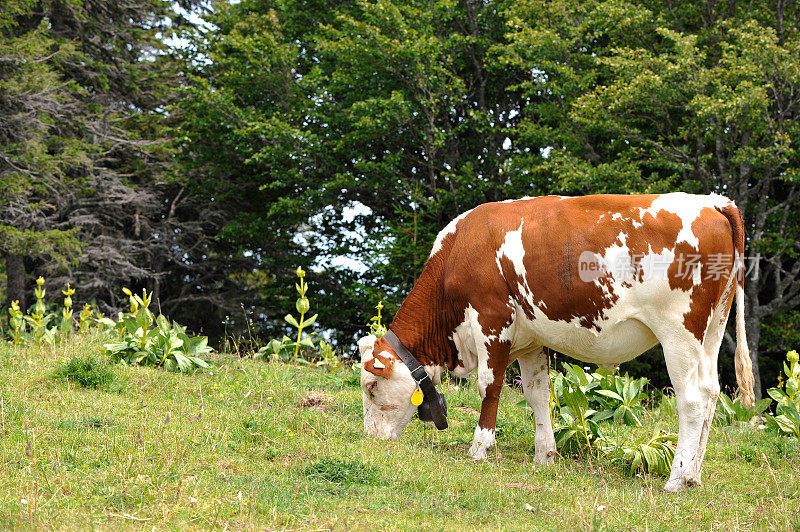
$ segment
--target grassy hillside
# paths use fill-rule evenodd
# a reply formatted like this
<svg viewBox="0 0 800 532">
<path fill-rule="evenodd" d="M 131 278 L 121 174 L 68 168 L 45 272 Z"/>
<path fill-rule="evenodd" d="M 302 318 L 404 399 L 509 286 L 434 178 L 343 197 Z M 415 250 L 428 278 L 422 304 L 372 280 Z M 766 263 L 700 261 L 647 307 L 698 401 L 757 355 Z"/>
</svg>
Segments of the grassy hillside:
<svg viewBox="0 0 800 532">
<path fill-rule="evenodd" d="M 534 426 L 517 390 L 505 390 L 498 422 L 499 447 L 486 462 L 474 463 L 466 457 L 480 403 L 474 386 L 446 387 L 452 427 L 442 433 L 413 419 L 401 442 L 374 441 L 362 435 L 361 398 L 357 372 L 344 368 L 334 372 L 220 356 L 214 369 L 188 376 L 144 368 L 111 366 L 112 379 L 94 390 L 52 378 L 56 367 L 71 357 L 99 353 L 98 339 L 79 339 L 64 347 L 39 351 L 0 345 L 0 526 L 11 528 L 207 528 L 460 530 L 465 529 L 640 529 L 657 530 L 735 528 L 798 530 L 800 522 L 800 444 L 747 428 L 714 428 L 704 466 L 704 486 L 675 496 L 661 492 L 664 478 L 626 475 L 622 465 L 596 459 L 563 458 L 550 468 L 533 467 Z M 652 430 L 653 418 L 645 428 L 610 427 L 621 439 Z"/>
</svg>

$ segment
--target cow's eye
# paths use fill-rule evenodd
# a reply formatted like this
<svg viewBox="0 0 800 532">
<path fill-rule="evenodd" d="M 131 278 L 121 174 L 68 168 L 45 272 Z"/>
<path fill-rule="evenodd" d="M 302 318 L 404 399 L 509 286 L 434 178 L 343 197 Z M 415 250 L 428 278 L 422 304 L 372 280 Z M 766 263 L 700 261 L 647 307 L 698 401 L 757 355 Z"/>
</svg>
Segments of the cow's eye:
<svg viewBox="0 0 800 532">
<path fill-rule="evenodd" d="M 373 381 L 366 386 L 367 391 L 372 397 L 374 389 L 376 388 L 378 383 L 377 381 Z"/>
</svg>

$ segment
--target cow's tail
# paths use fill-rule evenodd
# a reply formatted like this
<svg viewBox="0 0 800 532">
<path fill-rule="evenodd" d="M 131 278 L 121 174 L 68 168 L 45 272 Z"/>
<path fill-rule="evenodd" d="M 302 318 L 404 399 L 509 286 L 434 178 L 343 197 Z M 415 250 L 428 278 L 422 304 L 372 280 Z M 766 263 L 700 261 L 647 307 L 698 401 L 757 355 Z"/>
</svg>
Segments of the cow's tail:
<svg viewBox="0 0 800 532">
<path fill-rule="evenodd" d="M 732 229 L 735 252 L 733 273 L 736 277 L 736 336 L 737 343 L 735 355 L 735 365 L 736 377 L 743 405 L 748 406 L 754 404 L 753 377 L 752 364 L 747 343 L 744 316 L 744 279 L 745 275 L 744 256 L 745 237 L 743 220 L 740 211 L 732 201 L 717 209 L 727 218 Z"/>
</svg>

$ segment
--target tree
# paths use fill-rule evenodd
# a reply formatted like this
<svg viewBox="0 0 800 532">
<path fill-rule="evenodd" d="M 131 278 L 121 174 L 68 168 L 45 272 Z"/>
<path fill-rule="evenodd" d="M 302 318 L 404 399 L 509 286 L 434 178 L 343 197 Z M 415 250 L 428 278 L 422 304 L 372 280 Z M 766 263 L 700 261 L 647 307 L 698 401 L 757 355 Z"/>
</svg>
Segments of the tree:
<svg viewBox="0 0 800 532">
<path fill-rule="evenodd" d="M 165 111 L 180 80 L 177 62 L 163 39 L 184 24 L 173 3 L 160 0 L 135 0 L 124 2 L 14 0 L 5 4 L 0 19 L 0 116 L 0 235 L 0 250 L 5 256 L 9 300 L 24 300 L 26 271 L 45 274 L 57 284 L 71 280 L 78 290 L 77 299 L 96 301 L 107 313 L 119 307 L 122 285 L 145 286 L 159 293 L 162 303 L 169 304 L 172 295 L 186 297 L 186 288 L 177 283 L 174 290 L 162 290 L 161 278 L 181 272 L 180 281 L 191 282 L 203 276 L 191 274 L 215 262 L 203 259 L 203 232 L 212 232 L 217 223 L 211 209 L 192 199 L 173 173 L 173 157 Z M 192 7 L 187 0 L 181 6 Z"/>
<path fill-rule="evenodd" d="M 716 192 L 734 199 L 744 214 L 748 228 L 748 272 L 746 282 L 747 336 L 756 375 L 757 397 L 761 396 L 757 357 L 762 323 L 767 319 L 800 306 L 800 281 L 798 196 L 798 135 L 800 40 L 797 30 L 800 12 L 782 2 L 772 5 L 737 2 L 719 3 L 644 3 L 593 2 L 565 11 L 580 14 L 578 25 L 562 24 L 553 31 L 546 26 L 552 19 L 519 18 L 515 49 L 521 50 L 539 35 L 548 35 L 565 52 L 562 61 L 539 62 L 542 74 L 526 83 L 530 90 L 544 90 L 550 96 L 532 103 L 525 113 L 533 120 L 550 107 L 558 107 L 556 127 L 524 122 L 553 149 L 546 161 L 535 161 L 533 172 L 546 173 L 558 186 L 577 191 L 617 191 L 679 189 L 703 193 Z M 556 103 L 564 86 L 578 88 Z M 520 9 L 542 9 L 538 2 L 529 2 Z M 580 60 L 588 67 L 569 71 Z"/>
<path fill-rule="evenodd" d="M 521 106 L 512 89 L 526 74 L 515 66 L 493 61 L 506 33 L 502 2 L 381 0 L 376 2 L 246 1 L 232 5 L 219 3 L 209 20 L 217 29 L 198 36 L 193 83 L 180 105 L 185 139 L 182 157 L 194 175 L 204 175 L 206 193 L 236 213 L 221 234 L 221 240 L 258 259 L 257 271 L 241 274 L 258 285 L 262 301 L 254 308 L 266 319 L 283 316 L 283 289 L 298 263 L 310 270 L 326 321 L 346 338 L 362 330 L 377 299 L 388 298 L 395 309 L 420 272 L 436 233 L 455 215 L 480 203 L 529 192 L 527 184 L 510 182 L 503 169 L 511 153 L 507 138 Z M 340 254 L 358 258 L 369 267 L 362 275 L 329 265 Z M 353 209 L 353 217 L 342 216 L 345 209 Z"/>
</svg>

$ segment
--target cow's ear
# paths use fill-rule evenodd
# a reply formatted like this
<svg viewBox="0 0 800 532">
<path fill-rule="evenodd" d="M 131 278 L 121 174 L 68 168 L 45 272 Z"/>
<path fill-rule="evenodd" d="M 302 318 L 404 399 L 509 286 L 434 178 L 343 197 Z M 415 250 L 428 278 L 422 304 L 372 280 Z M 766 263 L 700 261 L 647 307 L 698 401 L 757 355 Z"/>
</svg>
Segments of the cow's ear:
<svg viewBox="0 0 800 532">
<path fill-rule="evenodd" d="M 377 354 L 372 358 L 363 363 L 363 368 L 367 371 L 379 377 L 386 379 L 390 379 L 392 375 L 395 362 L 394 359 L 384 356 L 387 352 L 382 352 L 382 354 Z"/>
<path fill-rule="evenodd" d="M 362 338 L 358 341 L 359 352 L 363 362 L 372 352 L 374 348 L 375 341 L 378 339 L 373 335 L 369 335 Z"/>
</svg>

